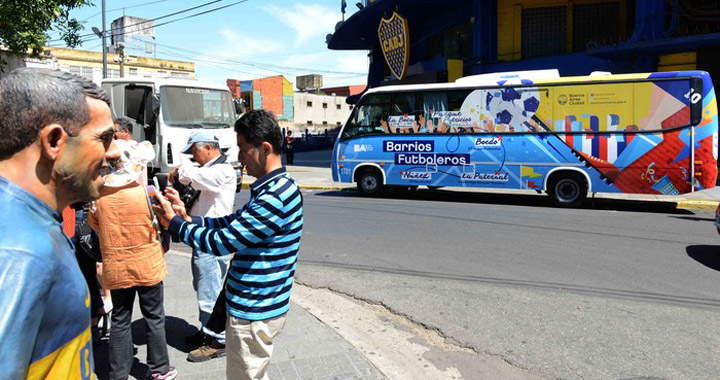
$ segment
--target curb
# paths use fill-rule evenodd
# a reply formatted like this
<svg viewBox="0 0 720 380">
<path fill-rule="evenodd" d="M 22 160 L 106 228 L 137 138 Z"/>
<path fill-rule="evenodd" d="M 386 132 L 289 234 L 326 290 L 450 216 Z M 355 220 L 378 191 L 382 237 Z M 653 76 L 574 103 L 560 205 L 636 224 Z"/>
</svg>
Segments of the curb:
<svg viewBox="0 0 720 380">
<path fill-rule="evenodd" d="M 681 209 L 715 210 L 719 207 L 720 201 L 696 200 L 681 200 L 673 202 L 676 203 L 676 208 Z M 306 190 L 329 190 L 340 191 L 348 187 L 321 185 L 308 185 L 298 184 L 298 188 Z M 243 182 L 241 188 L 248 190 L 252 183 Z M 653 202 L 652 200 L 640 199 L 639 201 L 646 201 Z M 669 202 L 666 200 L 661 200 L 661 202 Z M 622 199 L 625 200 L 633 200 L 631 199 Z"/>
<path fill-rule="evenodd" d="M 716 201 L 711 201 L 689 200 L 681 200 L 677 202 L 677 209 L 693 209 L 710 210 L 714 210 L 719 206 L 720 202 Z"/>
<path fill-rule="evenodd" d="M 299 189 L 314 190 L 334 190 L 339 191 L 343 189 L 345 187 L 338 186 L 316 185 L 308 185 L 298 184 Z M 253 184 L 251 183 L 243 182 L 241 186 L 241 188 L 247 190 Z"/>
</svg>

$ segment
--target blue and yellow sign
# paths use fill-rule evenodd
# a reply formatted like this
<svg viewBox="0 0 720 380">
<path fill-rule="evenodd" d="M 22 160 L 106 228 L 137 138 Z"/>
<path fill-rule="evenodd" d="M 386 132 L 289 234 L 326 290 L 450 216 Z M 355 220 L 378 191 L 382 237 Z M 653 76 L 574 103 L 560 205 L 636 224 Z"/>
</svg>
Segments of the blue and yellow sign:
<svg viewBox="0 0 720 380">
<path fill-rule="evenodd" d="M 387 20 L 383 18 L 380 23 L 378 31 L 379 40 L 387 63 L 395 77 L 400 81 L 404 76 L 408 67 L 409 55 L 409 36 L 407 20 L 401 16 L 397 12 L 393 12 L 392 17 Z"/>
</svg>

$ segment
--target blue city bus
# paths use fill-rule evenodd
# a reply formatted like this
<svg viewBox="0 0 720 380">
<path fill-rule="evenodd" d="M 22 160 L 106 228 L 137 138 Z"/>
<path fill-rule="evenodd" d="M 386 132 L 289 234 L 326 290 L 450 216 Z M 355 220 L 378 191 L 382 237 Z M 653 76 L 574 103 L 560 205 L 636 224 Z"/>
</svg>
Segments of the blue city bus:
<svg viewBox="0 0 720 380">
<path fill-rule="evenodd" d="M 604 192 L 676 195 L 714 187 L 717 176 L 717 150 L 718 128 L 716 99 L 710 76 L 702 71 L 625 74 L 594 73 L 584 77 L 560 77 L 555 69 L 525 72 L 486 74 L 461 78 L 452 83 L 388 86 L 370 89 L 361 97 L 339 135 L 334 147 L 331 162 L 333 181 L 355 183 L 362 195 L 379 196 L 389 187 L 408 189 L 420 186 L 510 189 L 528 189 L 546 192 L 558 207 L 577 207 L 584 201 L 589 193 Z"/>
</svg>

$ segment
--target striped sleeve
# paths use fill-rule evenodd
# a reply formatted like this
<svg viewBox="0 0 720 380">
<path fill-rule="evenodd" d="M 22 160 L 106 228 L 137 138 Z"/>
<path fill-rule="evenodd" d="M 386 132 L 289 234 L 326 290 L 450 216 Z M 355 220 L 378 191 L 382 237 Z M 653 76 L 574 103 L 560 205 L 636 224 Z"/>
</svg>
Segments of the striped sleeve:
<svg viewBox="0 0 720 380">
<path fill-rule="evenodd" d="M 235 213 L 222 218 L 204 218 L 204 226 L 185 221 L 175 216 L 169 225 L 169 231 L 177 236 L 188 245 L 203 252 L 211 252 L 215 255 L 222 256 L 231 254 L 244 249 L 253 247 L 268 237 L 276 234 L 281 230 L 285 216 L 283 212 L 283 201 L 273 194 L 263 194 L 257 200 Z"/>
<path fill-rule="evenodd" d="M 196 223 L 198 224 L 212 228 L 225 228 L 229 226 L 232 221 L 239 217 L 243 210 L 241 209 L 234 213 L 221 217 L 214 218 L 206 217 L 199 218 L 203 221 L 200 223 Z"/>
</svg>

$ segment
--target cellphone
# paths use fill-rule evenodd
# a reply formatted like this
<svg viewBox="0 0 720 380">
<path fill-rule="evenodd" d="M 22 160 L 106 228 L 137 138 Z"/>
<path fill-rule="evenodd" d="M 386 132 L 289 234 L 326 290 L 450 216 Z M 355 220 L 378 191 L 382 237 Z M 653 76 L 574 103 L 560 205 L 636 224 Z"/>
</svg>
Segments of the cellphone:
<svg viewBox="0 0 720 380">
<path fill-rule="evenodd" d="M 155 186 L 151 185 L 149 185 L 145 188 L 147 188 L 147 193 L 152 203 L 159 203 L 158 198 L 158 194 L 156 189 Z"/>
<path fill-rule="evenodd" d="M 159 184 L 159 182 L 157 176 L 154 176 L 153 179 L 153 185 L 154 185 L 156 190 L 158 191 L 162 191 L 162 189 Z"/>
</svg>

